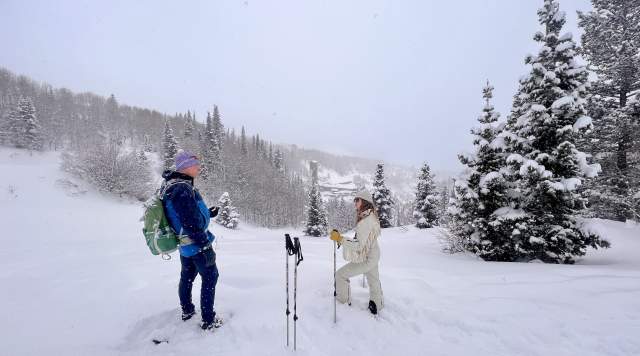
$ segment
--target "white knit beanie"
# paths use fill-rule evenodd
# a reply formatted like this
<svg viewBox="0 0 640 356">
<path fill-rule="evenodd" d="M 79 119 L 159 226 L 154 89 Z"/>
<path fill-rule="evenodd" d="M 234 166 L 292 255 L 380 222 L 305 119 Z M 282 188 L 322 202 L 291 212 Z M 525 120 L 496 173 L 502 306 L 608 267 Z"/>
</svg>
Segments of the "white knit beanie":
<svg viewBox="0 0 640 356">
<path fill-rule="evenodd" d="M 370 202 L 371 204 L 375 206 L 372 196 L 368 191 L 364 190 L 357 192 L 354 198 L 354 199 L 357 198 Z"/>
</svg>

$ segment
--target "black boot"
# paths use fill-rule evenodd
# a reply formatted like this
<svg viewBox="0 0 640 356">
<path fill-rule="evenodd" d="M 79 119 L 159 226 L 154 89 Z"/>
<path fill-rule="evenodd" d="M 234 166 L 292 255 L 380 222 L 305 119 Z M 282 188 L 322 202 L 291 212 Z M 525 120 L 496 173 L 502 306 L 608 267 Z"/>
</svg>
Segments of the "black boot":
<svg viewBox="0 0 640 356">
<path fill-rule="evenodd" d="M 204 330 L 209 330 L 222 327 L 223 323 L 224 323 L 223 319 L 216 315 L 213 321 L 211 322 L 207 322 L 203 321 L 200 327 Z"/>
<path fill-rule="evenodd" d="M 203 321 L 201 325 L 202 330 L 210 330 L 214 328 L 214 323 L 212 322 L 205 322 Z"/>
<path fill-rule="evenodd" d="M 377 308 L 376 303 L 370 300 L 369 303 L 368 308 L 373 315 L 377 315 Z"/>
<path fill-rule="evenodd" d="M 191 311 L 186 313 L 184 312 L 183 312 L 181 317 L 182 319 L 182 321 L 186 321 L 190 319 L 196 314 L 195 311 Z"/>
</svg>

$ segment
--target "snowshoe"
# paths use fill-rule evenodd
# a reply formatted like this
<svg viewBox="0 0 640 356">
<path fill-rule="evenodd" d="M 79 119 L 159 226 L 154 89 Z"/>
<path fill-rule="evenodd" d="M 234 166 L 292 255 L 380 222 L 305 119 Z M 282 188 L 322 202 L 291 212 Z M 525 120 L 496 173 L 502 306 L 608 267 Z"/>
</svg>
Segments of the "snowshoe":
<svg viewBox="0 0 640 356">
<path fill-rule="evenodd" d="M 202 322 L 201 327 L 204 330 L 211 330 L 215 328 L 219 328 L 224 325 L 224 320 L 220 317 L 216 315 L 214 318 L 213 322 Z"/>
<path fill-rule="evenodd" d="M 181 317 L 182 321 L 187 321 L 191 319 L 196 313 L 195 311 L 192 311 L 188 313 L 183 312 Z"/>
</svg>

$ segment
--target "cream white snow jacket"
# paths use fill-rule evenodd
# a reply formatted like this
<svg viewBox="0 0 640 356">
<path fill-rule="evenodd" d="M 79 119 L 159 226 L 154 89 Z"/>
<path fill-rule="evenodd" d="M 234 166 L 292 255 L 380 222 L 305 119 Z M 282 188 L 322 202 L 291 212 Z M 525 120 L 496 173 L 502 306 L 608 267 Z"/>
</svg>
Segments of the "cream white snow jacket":
<svg viewBox="0 0 640 356">
<path fill-rule="evenodd" d="M 367 214 L 365 211 L 366 216 L 359 221 L 356 226 L 356 234 L 352 239 L 344 236 L 342 242 L 344 259 L 350 262 L 357 263 L 361 263 L 369 261 L 371 259 L 377 262 L 380 256 L 380 252 L 377 240 L 381 233 L 379 221 L 375 214 L 369 209 Z"/>
</svg>

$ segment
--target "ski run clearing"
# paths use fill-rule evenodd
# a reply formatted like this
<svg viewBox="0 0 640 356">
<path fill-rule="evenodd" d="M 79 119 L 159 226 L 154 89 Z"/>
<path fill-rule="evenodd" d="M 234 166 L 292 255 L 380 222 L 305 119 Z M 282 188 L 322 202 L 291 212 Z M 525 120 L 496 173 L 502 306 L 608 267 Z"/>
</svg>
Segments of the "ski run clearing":
<svg viewBox="0 0 640 356">
<path fill-rule="evenodd" d="M 177 289 L 180 265 L 176 253 L 170 262 L 149 253 L 141 233 L 141 204 L 103 195 L 69 178 L 59 168 L 59 154 L 0 149 L 0 213 L 3 230 L 0 238 L 4 247 L 0 252 L 1 355 L 286 355 L 294 352 L 285 346 L 285 257 L 283 233 L 301 236 L 296 230 L 270 230 L 242 225 L 234 231 L 213 225 L 211 229 L 217 237 L 217 254 L 220 277 L 216 294 L 216 310 L 228 320 L 223 327 L 207 334 L 198 328 L 199 316 L 183 324 L 179 319 Z M 599 220 L 590 220 L 588 225 L 612 242 L 612 249 L 592 251 L 575 265 L 552 265 L 536 263 L 487 263 L 467 254 L 450 255 L 442 252 L 438 229 L 419 230 L 413 227 L 384 229 L 380 242 L 382 251 L 380 270 L 386 305 L 376 320 L 367 312 L 368 294 L 359 277 L 352 280 L 353 306 L 338 305 L 338 324 L 333 323 L 333 246 L 327 238 L 301 237 L 304 260 L 298 269 L 298 355 L 640 355 L 640 226 Z M 194 288 L 194 303 L 199 304 L 199 277 Z M 151 339 L 169 340 L 155 346 Z M 338 266 L 345 264 L 339 254 Z"/>
</svg>

